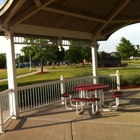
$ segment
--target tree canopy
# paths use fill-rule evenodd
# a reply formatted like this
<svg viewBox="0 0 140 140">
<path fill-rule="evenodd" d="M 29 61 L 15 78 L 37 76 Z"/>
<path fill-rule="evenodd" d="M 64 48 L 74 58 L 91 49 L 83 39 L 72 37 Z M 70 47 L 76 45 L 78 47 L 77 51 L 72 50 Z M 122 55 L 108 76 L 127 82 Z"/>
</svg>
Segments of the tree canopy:
<svg viewBox="0 0 140 140">
<path fill-rule="evenodd" d="M 4 68 L 6 65 L 6 54 L 0 53 L 0 68 Z"/>
<path fill-rule="evenodd" d="M 72 62 L 78 63 L 79 62 L 83 62 L 84 65 L 84 61 L 82 60 L 91 61 L 92 58 L 91 47 L 86 47 L 86 46 L 84 47 L 80 46 L 82 47 L 77 46 L 73 46 L 73 44 L 76 42 L 72 41 L 69 43 L 71 44 L 69 48 L 66 52 L 65 59 L 70 60 Z M 97 42 L 97 49 L 98 49 L 100 44 Z"/>
<path fill-rule="evenodd" d="M 123 37 L 122 37 L 119 44 L 116 46 L 116 49 L 119 53 L 122 59 L 126 59 L 125 60 L 131 57 L 131 56 L 135 56 L 137 54 L 137 50 L 135 49 L 133 44 L 128 40 Z"/>
<path fill-rule="evenodd" d="M 43 60 L 53 61 L 57 58 L 57 54 L 55 53 L 58 53 L 59 49 L 58 50 L 58 46 L 54 45 L 46 45 L 47 43 L 45 42 L 51 42 L 50 40 L 42 39 L 35 39 L 25 38 L 25 43 L 31 42 L 29 43 L 32 45 L 24 47 L 21 49 L 22 53 L 23 51 L 25 55 L 30 55 L 28 54 L 32 55 L 32 59 L 35 60 L 40 60 L 41 72 L 43 72 Z"/>
</svg>

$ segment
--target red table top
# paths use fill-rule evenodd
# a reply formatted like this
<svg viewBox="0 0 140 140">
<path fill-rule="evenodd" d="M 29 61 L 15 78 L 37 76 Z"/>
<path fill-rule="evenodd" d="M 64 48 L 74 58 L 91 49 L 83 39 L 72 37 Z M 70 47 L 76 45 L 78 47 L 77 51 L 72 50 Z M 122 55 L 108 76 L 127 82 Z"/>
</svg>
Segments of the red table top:
<svg viewBox="0 0 140 140">
<path fill-rule="evenodd" d="M 75 90 L 79 90 L 82 91 L 80 90 L 88 91 L 92 91 L 96 90 L 105 89 L 109 87 L 109 85 L 101 84 L 84 84 L 86 85 L 82 85 L 76 86 L 74 88 Z"/>
</svg>

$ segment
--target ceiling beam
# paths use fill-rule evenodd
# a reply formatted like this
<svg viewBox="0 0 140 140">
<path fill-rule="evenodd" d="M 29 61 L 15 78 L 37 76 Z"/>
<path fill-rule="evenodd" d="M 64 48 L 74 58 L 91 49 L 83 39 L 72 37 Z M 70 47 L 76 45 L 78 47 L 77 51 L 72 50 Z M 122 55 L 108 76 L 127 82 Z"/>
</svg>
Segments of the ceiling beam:
<svg viewBox="0 0 140 140">
<path fill-rule="evenodd" d="M 10 25 L 11 27 L 16 25 L 17 24 L 18 24 L 25 20 L 31 16 L 39 11 L 44 7 L 48 5 L 54 1 L 55 0 L 50 0 L 48 1 L 48 0 L 44 2 L 46 3 L 43 3 L 40 7 L 36 8 L 36 5 L 33 5 L 21 13 L 15 17 L 10 21 Z"/>
<path fill-rule="evenodd" d="M 87 39 L 91 40 L 92 38 L 92 33 L 85 32 L 75 31 L 68 30 L 62 29 L 53 28 L 45 27 L 36 26 L 23 24 L 19 24 L 13 27 L 13 33 L 16 34 L 30 35 L 45 36 L 63 37 L 68 38 L 86 39 Z"/>
<path fill-rule="evenodd" d="M 122 28 L 131 24 L 133 23 L 131 22 L 127 23 L 125 23 L 121 25 L 118 25 L 112 28 L 110 28 L 107 30 L 101 33 L 101 36 L 105 36 L 109 35 L 118 30 Z"/>
<path fill-rule="evenodd" d="M 92 16 L 94 15 L 87 14 L 80 12 L 72 10 L 69 9 L 68 11 L 68 9 L 56 6 L 52 6 L 51 4 L 51 7 L 43 7 L 42 11 L 43 10 L 47 10 L 45 11 L 53 12 L 65 15 L 75 17 L 84 19 L 94 21 L 100 22 L 104 23 L 108 21 L 103 18 L 99 17 Z"/>
<path fill-rule="evenodd" d="M 124 17 L 122 18 L 115 18 L 109 23 L 114 23 L 127 22 L 139 22 L 140 20 L 140 18 L 138 17 Z"/>
<path fill-rule="evenodd" d="M 2 5 L 3 5 L 0 9 L 0 16 L 1 16 L 6 12 L 13 2 L 13 0 L 7 0 L 9 1 L 5 0 Z"/>
<path fill-rule="evenodd" d="M 12 4 L 6 13 L 2 16 L 2 24 L 5 24 L 9 22 L 9 21 L 13 16 L 20 8 L 26 0 L 20 0 L 18 1 L 16 1 L 18 2 L 13 4 L 13 6 Z"/>
<path fill-rule="evenodd" d="M 122 0 L 114 9 L 108 17 L 107 19 L 108 19 L 106 23 L 104 24 L 102 23 L 93 33 L 95 36 L 103 30 L 110 22 L 123 8 L 128 4 L 130 0 Z"/>
<path fill-rule="evenodd" d="M 40 1 L 41 0 L 34 0 L 35 3 L 37 7 L 40 7 L 42 5 Z"/>
</svg>

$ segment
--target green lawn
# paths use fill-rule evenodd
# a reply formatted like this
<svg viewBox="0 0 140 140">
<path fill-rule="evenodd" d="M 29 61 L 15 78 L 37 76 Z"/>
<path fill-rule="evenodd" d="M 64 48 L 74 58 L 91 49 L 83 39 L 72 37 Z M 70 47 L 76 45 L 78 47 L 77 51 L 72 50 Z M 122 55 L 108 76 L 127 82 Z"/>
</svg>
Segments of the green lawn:
<svg viewBox="0 0 140 140">
<path fill-rule="evenodd" d="M 18 83 L 18 86 L 22 86 L 27 85 L 44 82 L 55 80 L 59 80 L 61 75 L 63 75 L 65 79 L 66 78 L 70 78 L 84 76 L 92 75 L 92 69 L 91 65 L 87 65 L 84 67 L 83 68 L 81 64 L 74 66 L 55 66 L 55 68 L 54 70 L 52 66 L 45 66 L 44 69 L 48 70 L 48 72 L 43 74 L 38 74 L 30 75 L 30 76 L 17 79 Z M 98 68 L 98 71 L 99 75 L 110 74 L 115 74 L 117 69 L 118 70 L 119 70 L 120 75 L 124 75 L 139 74 L 140 72 L 140 67 L 139 69 L 140 63 L 139 65 L 138 61 L 132 61 L 128 63 L 128 67 L 126 68 L 122 68 L 118 67 L 114 68 Z M 20 69 L 16 69 L 17 75 L 23 75 L 21 74 L 30 73 L 29 68 L 22 68 Z M 0 79 L 6 78 L 7 76 L 7 70 L 5 69 L 0 69 Z M 0 91 L 7 89 L 7 82 L 0 82 Z M 36 68 L 34 68 L 33 71 L 36 71 Z M 38 67 L 37 69 L 39 69 Z"/>
</svg>

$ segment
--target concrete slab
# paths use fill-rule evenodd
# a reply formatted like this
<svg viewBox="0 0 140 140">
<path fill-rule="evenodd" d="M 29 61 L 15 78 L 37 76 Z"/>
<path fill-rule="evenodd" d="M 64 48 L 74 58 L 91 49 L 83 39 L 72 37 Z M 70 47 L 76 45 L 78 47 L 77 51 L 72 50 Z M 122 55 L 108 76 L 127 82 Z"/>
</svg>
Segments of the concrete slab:
<svg viewBox="0 0 140 140">
<path fill-rule="evenodd" d="M 91 112 L 91 106 L 89 105 L 84 106 L 84 111 L 82 114 L 78 115 L 75 110 L 70 111 L 65 108 L 62 104 L 58 103 L 51 105 L 46 106 L 41 108 L 20 114 L 21 119 L 14 120 L 10 120 L 9 124 L 6 127 L 6 133 L 0 135 L 0 140 L 57 140 L 119 140 L 138 140 L 140 136 L 140 98 L 140 91 L 128 91 L 124 92 L 124 96 L 121 98 L 120 105 L 117 111 L 111 112 L 102 112 L 104 111 L 98 112 L 95 116 Z M 106 96 L 106 104 L 114 103 L 114 99 L 110 99 L 110 96 Z"/>
</svg>

